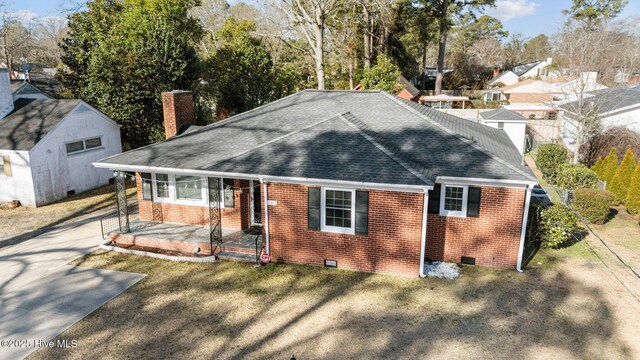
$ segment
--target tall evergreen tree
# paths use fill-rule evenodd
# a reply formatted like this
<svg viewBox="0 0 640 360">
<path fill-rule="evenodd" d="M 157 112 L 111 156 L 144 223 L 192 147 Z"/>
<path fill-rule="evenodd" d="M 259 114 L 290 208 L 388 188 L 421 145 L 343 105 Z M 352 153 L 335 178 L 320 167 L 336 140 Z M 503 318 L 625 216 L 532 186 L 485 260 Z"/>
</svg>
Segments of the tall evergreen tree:
<svg viewBox="0 0 640 360">
<path fill-rule="evenodd" d="M 608 190 L 615 194 L 619 202 L 624 202 L 626 198 L 633 173 L 636 166 L 636 160 L 632 150 L 628 148 L 622 161 L 618 167 L 612 179 Z"/>
<path fill-rule="evenodd" d="M 636 214 L 640 211 L 640 165 L 636 165 L 635 171 L 633 173 L 629 186 L 629 188 L 625 202 L 625 205 L 629 213 Z"/>
<path fill-rule="evenodd" d="M 616 172 L 618 165 L 618 161 L 617 152 L 614 146 L 610 151 L 610 153 L 605 157 L 601 172 L 599 175 L 600 179 L 609 183 L 610 183 L 612 179 Z"/>
</svg>

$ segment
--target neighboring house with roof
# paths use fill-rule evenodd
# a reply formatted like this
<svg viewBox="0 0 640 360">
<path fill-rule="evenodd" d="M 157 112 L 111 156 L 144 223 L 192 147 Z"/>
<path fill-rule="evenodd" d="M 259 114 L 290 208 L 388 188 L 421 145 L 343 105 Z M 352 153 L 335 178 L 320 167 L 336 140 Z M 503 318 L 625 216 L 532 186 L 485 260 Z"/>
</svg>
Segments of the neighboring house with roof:
<svg viewBox="0 0 640 360">
<path fill-rule="evenodd" d="M 8 112 L 0 118 L 0 202 L 18 201 L 25 206 L 40 206 L 75 193 L 79 193 L 108 183 L 112 175 L 109 171 L 94 168 L 91 163 L 103 157 L 121 153 L 121 147 L 119 125 L 92 107 L 80 100 L 61 100 L 44 97 L 42 93 L 32 90 L 32 86 L 23 84 L 18 88 L 17 99 L 6 69 L 0 69 L 0 108 Z"/>
<path fill-rule="evenodd" d="M 404 76 L 400 76 L 398 83 L 403 89 L 396 95 L 404 99 L 416 102 L 418 102 L 421 92 L 408 80 Z"/>
<path fill-rule="evenodd" d="M 139 219 L 129 218 L 129 206 L 120 205 L 120 231 L 106 232 L 115 246 L 136 246 L 255 261 L 257 253 L 268 254 L 270 261 L 300 263 L 369 272 L 417 277 L 424 275 L 424 263 L 429 260 L 440 260 L 521 270 L 531 190 L 538 180 L 523 162 L 521 154 L 504 131 L 453 116 L 381 91 L 327 91 L 305 90 L 222 121 L 174 136 L 188 119 L 177 115 L 187 113 L 187 101 L 175 101 L 176 93 L 163 93 L 163 99 L 167 140 L 97 161 L 95 167 L 116 171 L 116 184 L 122 184 L 126 173 L 136 172 Z M 251 228 L 258 233 L 256 240 L 244 241 L 242 231 Z M 118 198 L 125 200 L 123 186 L 118 186 Z M 235 232 L 242 234 L 230 241 L 228 234 Z"/>
<path fill-rule="evenodd" d="M 13 80 L 10 82 L 13 99 L 15 101 L 19 99 L 53 99 L 53 97 L 38 88 L 32 84 L 28 82 L 19 80 Z"/>
<path fill-rule="evenodd" d="M 494 76 L 487 84 L 488 88 L 494 87 L 500 84 L 503 86 L 513 85 L 522 80 L 543 76 L 547 67 L 553 63 L 552 58 L 546 58 L 548 59 L 517 65 L 511 69 L 501 72 L 498 67 L 494 68 Z"/>
<path fill-rule="evenodd" d="M 502 107 L 502 108 L 480 112 L 482 123 L 488 126 L 503 130 L 509 137 L 521 154 L 524 155 L 526 131 L 527 125 L 529 120 L 520 114 Z"/>
<path fill-rule="evenodd" d="M 560 111 L 561 138 L 570 151 L 575 151 L 576 135 L 578 128 L 580 119 L 590 112 L 595 112 L 601 122 L 602 128 L 617 127 L 623 127 L 640 132 L 640 85 L 635 85 L 631 86 L 623 86 L 595 91 L 587 93 L 581 101 L 577 100 L 563 104 L 558 107 Z"/>
</svg>

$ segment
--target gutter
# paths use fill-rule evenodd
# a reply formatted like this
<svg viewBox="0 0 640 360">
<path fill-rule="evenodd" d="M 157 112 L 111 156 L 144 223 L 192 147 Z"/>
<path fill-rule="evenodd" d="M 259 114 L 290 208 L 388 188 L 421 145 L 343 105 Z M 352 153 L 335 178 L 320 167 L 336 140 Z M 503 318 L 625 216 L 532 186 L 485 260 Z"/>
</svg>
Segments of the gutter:
<svg viewBox="0 0 640 360">
<path fill-rule="evenodd" d="M 425 277 L 424 268 L 425 256 L 426 236 L 428 216 L 428 191 L 424 192 L 423 208 L 422 221 L 421 234 L 420 263 L 420 267 L 419 265 L 420 270 L 419 277 Z"/>
<path fill-rule="evenodd" d="M 518 258 L 517 263 L 517 268 L 516 268 L 518 272 L 523 272 L 522 266 L 525 237 L 526 237 L 526 230 L 528 221 L 528 217 L 530 208 L 530 203 L 532 190 L 532 186 L 527 186 L 526 191 L 526 195 L 524 208 L 523 215 L 521 235 L 519 246 Z"/>
</svg>

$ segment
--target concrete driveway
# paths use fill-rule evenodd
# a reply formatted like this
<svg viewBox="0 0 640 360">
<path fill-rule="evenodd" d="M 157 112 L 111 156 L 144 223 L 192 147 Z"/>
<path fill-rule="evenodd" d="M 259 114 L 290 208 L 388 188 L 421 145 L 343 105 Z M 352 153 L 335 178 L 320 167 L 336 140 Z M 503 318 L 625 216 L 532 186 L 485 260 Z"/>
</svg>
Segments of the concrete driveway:
<svg viewBox="0 0 640 360">
<path fill-rule="evenodd" d="M 0 249 L 0 359 L 22 359 L 42 346 L 51 346 L 50 340 L 143 278 L 143 274 L 130 273 L 70 266 L 66 264 L 70 261 L 94 250 L 101 241 L 99 220 L 89 219 L 59 227 L 54 230 L 21 243 Z M 68 339 L 67 346 L 74 346 L 73 339 Z M 63 344 L 53 344 L 53 346 L 66 346 Z"/>
</svg>

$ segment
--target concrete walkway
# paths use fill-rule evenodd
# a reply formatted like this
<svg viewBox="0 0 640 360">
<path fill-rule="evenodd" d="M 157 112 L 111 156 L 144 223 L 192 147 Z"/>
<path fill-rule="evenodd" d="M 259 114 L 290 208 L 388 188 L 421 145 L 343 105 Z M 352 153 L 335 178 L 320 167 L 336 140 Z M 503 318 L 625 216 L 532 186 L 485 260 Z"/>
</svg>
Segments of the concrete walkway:
<svg viewBox="0 0 640 360">
<path fill-rule="evenodd" d="M 0 249 L 0 359 L 22 359 L 78 321 L 86 316 L 143 278 L 144 274 L 137 274 L 70 266 L 66 264 L 70 261 L 94 250 L 101 241 L 99 220 L 66 225 L 22 243 Z M 8 343 L 8 341 L 23 340 L 22 344 Z M 66 339 L 72 347 L 72 339 Z"/>
</svg>

